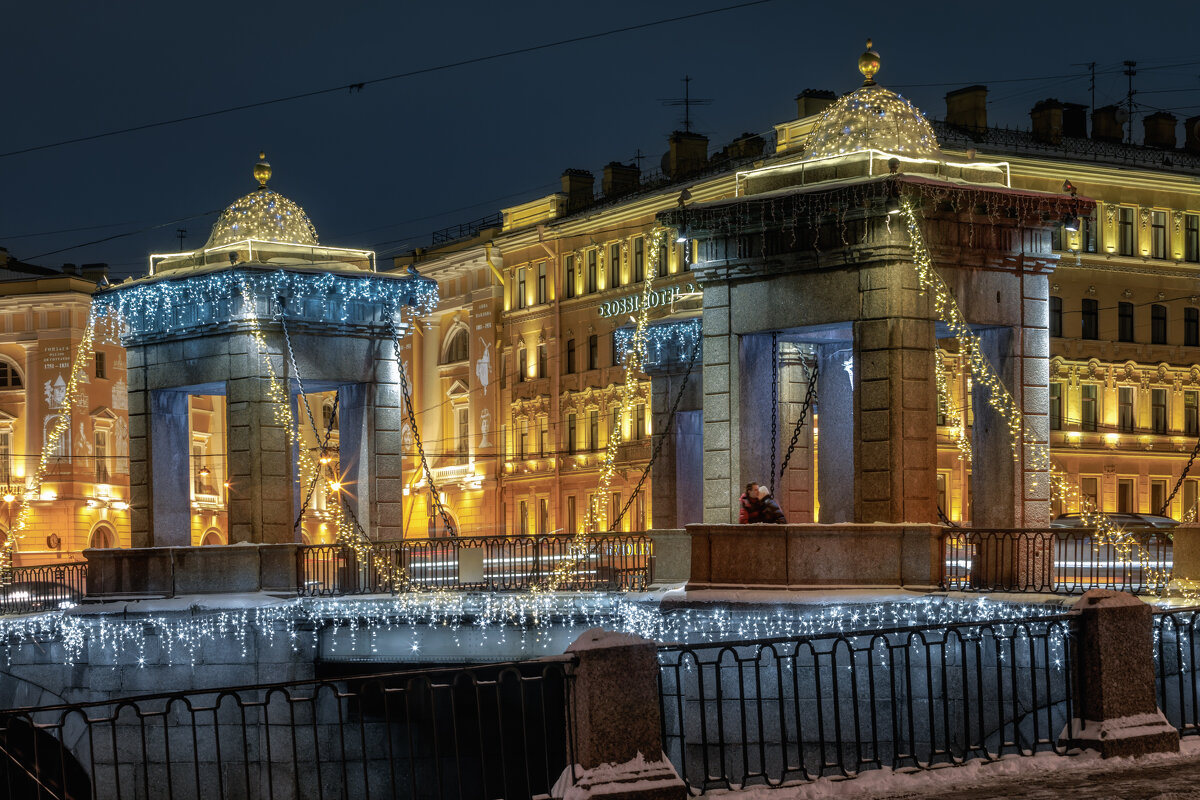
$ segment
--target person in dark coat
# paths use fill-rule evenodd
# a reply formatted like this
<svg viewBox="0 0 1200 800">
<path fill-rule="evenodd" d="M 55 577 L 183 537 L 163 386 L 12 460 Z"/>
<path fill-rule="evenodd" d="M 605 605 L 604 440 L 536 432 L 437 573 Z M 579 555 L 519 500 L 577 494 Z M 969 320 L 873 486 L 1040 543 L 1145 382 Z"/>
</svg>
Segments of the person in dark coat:
<svg viewBox="0 0 1200 800">
<path fill-rule="evenodd" d="M 739 499 L 739 524 L 747 524 L 761 522 L 762 504 L 759 498 L 759 488 L 757 482 L 751 482 L 747 484 L 745 493 Z"/>
<path fill-rule="evenodd" d="M 765 485 L 758 488 L 758 495 L 760 507 L 760 513 L 758 521 L 766 523 L 777 524 L 786 524 L 786 519 L 780 507 L 771 495 L 769 488 Z"/>
</svg>

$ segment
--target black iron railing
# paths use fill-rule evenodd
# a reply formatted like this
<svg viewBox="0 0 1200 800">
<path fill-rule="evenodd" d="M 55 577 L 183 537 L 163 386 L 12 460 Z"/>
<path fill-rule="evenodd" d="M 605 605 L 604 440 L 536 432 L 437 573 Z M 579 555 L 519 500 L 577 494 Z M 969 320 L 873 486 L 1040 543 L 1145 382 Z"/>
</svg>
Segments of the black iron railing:
<svg viewBox="0 0 1200 800">
<path fill-rule="evenodd" d="M 1044 529 L 950 529 L 942 537 L 943 566 L 942 589 L 961 591 L 989 591 L 1076 594 L 1095 588 L 1144 593 L 1161 591 L 1172 568 L 1172 542 L 1169 533 L 1163 530 L 1130 531 L 1129 535 L 1141 546 L 1131 551 L 1124 551 L 1115 545 L 1101 541 L 1091 529 L 1048 528 Z"/>
<path fill-rule="evenodd" d="M 918 767 L 1050 750 L 1061 752 L 1057 739 L 1070 715 L 1071 687 L 1069 617 L 1064 615 L 1019 622 L 976 623 L 932 628 L 909 628 L 828 636 L 661 647 L 659 651 L 664 744 L 671 761 L 694 792 L 753 785 L 772 786 L 829 775 L 853 776 L 868 769 Z"/>
<path fill-rule="evenodd" d="M 328 681 L 291 682 L 207 691 L 152 695 L 107 702 L 0 711 L 0 786 L 9 798 L 160 798 L 164 800 L 242 798 L 323 800 L 327 798 L 516 798 L 547 794 L 572 759 L 572 729 L 568 658 L 450 670 L 396 673 Z"/>
<path fill-rule="evenodd" d="M 1184 735 L 1200 734 L 1200 698 L 1197 694 L 1200 669 L 1197 659 L 1200 655 L 1200 643 L 1196 637 L 1200 613 L 1196 608 L 1157 611 L 1154 620 L 1154 651 L 1158 705 L 1170 722 Z"/>
<path fill-rule="evenodd" d="M 15 567 L 10 572 L 8 583 L 0 587 L 0 614 L 27 613 L 55 609 L 80 602 L 86 591 L 87 562 L 68 562 L 70 563 Z"/>
<path fill-rule="evenodd" d="M 371 543 L 365 558 L 349 548 L 338 544 L 301 546 L 298 557 L 298 588 L 301 595 L 332 595 L 395 592 L 388 577 L 402 567 L 411 582 L 419 587 L 511 591 L 524 590 L 543 583 L 561 561 L 572 556 L 575 537 L 556 535 L 529 537 L 494 536 L 421 539 Z M 640 534 L 603 534 L 588 537 L 587 545 L 569 579 L 559 586 L 564 590 L 642 590 L 651 583 L 652 539 Z"/>
</svg>

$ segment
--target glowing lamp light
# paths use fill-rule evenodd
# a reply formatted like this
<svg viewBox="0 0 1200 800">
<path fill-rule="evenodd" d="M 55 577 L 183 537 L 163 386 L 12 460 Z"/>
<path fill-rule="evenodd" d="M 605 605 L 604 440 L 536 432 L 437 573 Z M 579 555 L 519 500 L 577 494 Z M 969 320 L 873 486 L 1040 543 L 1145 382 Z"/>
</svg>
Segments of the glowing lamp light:
<svg viewBox="0 0 1200 800">
<path fill-rule="evenodd" d="M 10 493 L 6 493 L 3 497 L 4 502 L 9 503 L 13 502 L 16 498 L 15 494 Z"/>
<path fill-rule="evenodd" d="M 95 508 L 99 507 L 100 503 L 99 501 L 95 499 L 89 498 L 86 502 L 87 508 Z"/>
<path fill-rule="evenodd" d="M 122 501 L 116 501 L 111 504 L 112 508 L 118 511 L 125 511 L 129 509 L 129 503 Z"/>
<path fill-rule="evenodd" d="M 1105 440 L 1109 447 L 1116 447 L 1120 440 L 1119 434 L 1115 433 L 1106 433 L 1105 436 Z"/>
<path fill-rule="evenodd" d="M 43 501 L 53 501 L 57 499 L 57 492 L 52 489 L 44 488 L 41 492 L 40 499 Z"/>
<path fill-rule="evenodd" d="M 341 491 L 342 485 L 339 481 L 333 481 L 329 483 L 329 487 L 332 491 L 337 492 Z"/>
</svg>

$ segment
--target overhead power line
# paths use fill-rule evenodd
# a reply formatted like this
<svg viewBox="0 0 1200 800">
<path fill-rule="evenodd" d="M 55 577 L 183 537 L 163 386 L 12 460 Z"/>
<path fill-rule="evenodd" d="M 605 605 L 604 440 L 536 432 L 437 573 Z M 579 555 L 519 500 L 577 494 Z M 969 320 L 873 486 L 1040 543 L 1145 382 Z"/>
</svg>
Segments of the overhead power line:
<svg viewBox="0 0 1200 800">
<path fill-rule="evenodd" d="M 358 92 L 368 86 L 539 51 L 669 24 L 682 21 L 774 2 L 777 0 L 750 0 L 741 3 L 573 37 L 489 54 L 345 84 L 195 114 L 37 145 L 0 153 L 0 158 L 8 157 L 150 129 L 213 117 L 250 109 L 340 92 Z"/>
</svg>

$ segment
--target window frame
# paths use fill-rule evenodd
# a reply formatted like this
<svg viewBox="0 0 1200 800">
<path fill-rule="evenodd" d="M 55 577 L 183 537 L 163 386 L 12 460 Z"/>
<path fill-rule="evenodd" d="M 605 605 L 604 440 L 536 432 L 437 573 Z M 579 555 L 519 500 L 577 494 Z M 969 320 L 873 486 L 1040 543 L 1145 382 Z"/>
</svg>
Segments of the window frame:
<svg viewBox="0 0 1200 800">
<path fill-rule="evenodd" d="M 1098 300 L 1091 298 L 1081 298 L 1081 333 L 1080 338 L 1086 340 L 1098 340 L 1099 336 L 1099 313 Z"/>
<path fill-rule="evenodd" d="M 572 253 L 564 257 L 565 289 L 565 298 L 570 299 L 576 297 L 576 282 L 575 257 Z"/>
<path fill-rule="evenodd" d="M 1063 317 L 1061 296 L 1051 295 L 1049 298 L 1049 318 L 1048 322 L 1049 326 L 1049 336 L 1062 338 L 1062 321 Z"/>
<path fill-rule="evenodd" d="M 1165 305 L 1159 304 L 1151 304 L 1151 343 L 1154 344 L 1164 345 L 1168 343 L 1168 324 L 1167 309 Z"/>
<path fill-rule="evenodd" d="M 1116 244 L 1117 254 L 1123 256 L 1134 256 L 1137 248 L 1137 240 L 1135 222 L 1137 208 L 1129 206 L 1118 206 L 1116 225 L 1117 229 Z"/>
<path fill-rule="evenodd" d="M 1121 301 L 1118 304 L 1118 342 L 1134 343 L 1135 339 L 1135 311 L 1133 302 Z"/>
</svg>

